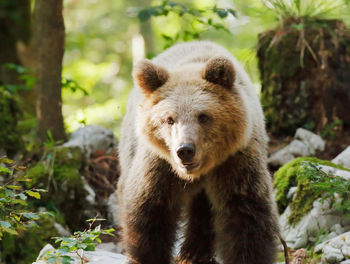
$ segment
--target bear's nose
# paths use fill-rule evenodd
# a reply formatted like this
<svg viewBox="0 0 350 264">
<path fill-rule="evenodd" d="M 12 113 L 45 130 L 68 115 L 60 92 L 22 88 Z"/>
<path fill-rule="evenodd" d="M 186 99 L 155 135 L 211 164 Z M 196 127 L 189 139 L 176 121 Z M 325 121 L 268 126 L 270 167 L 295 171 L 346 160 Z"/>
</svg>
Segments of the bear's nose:
<svg viewBox="0 0 350 264">
<path fill-rule="evenodd" d="M 179 158 L 180 158 L 183 163 L 187 163 L 192 162 L 193 158 L 195 154 L 195 145 L 191 143 L 185 143 L 177 148 L 177 154 Z"/>
</svg>

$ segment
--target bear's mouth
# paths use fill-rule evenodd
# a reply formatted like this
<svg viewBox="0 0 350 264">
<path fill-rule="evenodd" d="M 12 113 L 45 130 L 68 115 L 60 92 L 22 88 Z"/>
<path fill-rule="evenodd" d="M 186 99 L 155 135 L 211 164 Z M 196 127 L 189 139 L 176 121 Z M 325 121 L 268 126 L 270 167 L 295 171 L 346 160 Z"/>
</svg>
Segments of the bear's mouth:
<svg viewBox="0 0 350 264">
<path fill-rule="evenodd" d="M 188 172 L 189 172 L 198 167 L 199 165 L 199 163 L 191 162 L 193 163 L 184 163 L 180 164 L 180 167 L 184 169 Z"/>
</svg>

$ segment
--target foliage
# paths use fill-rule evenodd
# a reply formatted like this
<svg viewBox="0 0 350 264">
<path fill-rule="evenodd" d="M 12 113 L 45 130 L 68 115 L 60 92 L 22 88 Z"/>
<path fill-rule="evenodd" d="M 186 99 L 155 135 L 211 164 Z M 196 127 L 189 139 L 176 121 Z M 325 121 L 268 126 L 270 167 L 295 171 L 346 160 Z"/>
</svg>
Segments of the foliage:
<svg viewBox="0 0 350 264">
<path fill-rule="evenodd" d="M 0 157 L 0 178 L 4 179 L 0 186 L 0 245 L 1 259 L 10 264 L 14 263 L 19 264 L 31 263 L 35 258 L 38 252 L 45 242 L 47 243 L 50 236 L 57 234 L 53 225 L 53 221 L 52 214 L 44 211 L 35 212 L 38 210 L 32 204 L 41 198 L 41 193 L 46 191 L 42 189 L 28 188 L 24 185 L 32 180 L 25 175 L 25 167 L 17 165 L 14 161 L 4 157 Z"/>
<path fill-rule="evenodd" d="M 74 148 L 69 148 L 62 146 L 56 146 L 56 144 L 52 139 L 45 142 L 44 152 L 42 155 L 40 160 L 28 168 L 27 174 L 32 180 L 31 182 L 27 183 L 29 187 L 32 187 L 49 190 L 44 194 L 40 202 L 37 206 L 43 206 L 50 210 L 55 212 L 63 217 L 66 224 L 73 229 L 79 228 L 83 220 L 86 219 L 86 212 L 89 208 L 86 199 L 87 193 L 85 189 L 80 170 L 84 162 L 84 157 L 80 149 Z"/>
<path fill-rule="evenodd" d="M 342 120 L 338 119 L 336 119 L 331 123 L 326 125 L 322 130 L 320 134 L 322 138 L 329 139 L 329 140 L 333 140 L 338 132 L 340 131 L 343 125 L 343 124 Z"/>
<path fill-rule="evenodd" d="M 80 263 L 85 263 L 84 255 L 84 251 L 94 251 L 97 243 L 101 243 L 101 239 L 98 237 L 102 234 L 111 235 L 114 230 L 113 228 L 106 230 L 101 229 L 101 225 L 99 225 L 94 228 L 92 228 L 95 222 L 98 221 L 105 220 L 96 218 L 87 220 L 90 223 L 88 228 L 83 231 L 78 231 L 74 233 L 72 237 L 54 237 L 56 243 L 60 243 L 60 247 L 52 252 L 47 252 L 42 259 L 46 260 L 46 263 L 58 263 L 67 264 L 72 262 L 75 260 L 67 254 L 74 253 L 80 259 Z"/>
<path fill-rule="evenodd" d="M 1 129 L 0 130 L 0 149 L 3 148 L 6 152 L 10 156 L 14 155 L 17 151 L 23 147 L 23 143 L 21 139 L 21 135 L 18 128 L 18 119 L 20 118 L 21 112 L 18 105 L 18 101 L 12 93 L 8 91 L 5 87 L 0 85 L 0 125 Z"/>
<path fill-rule="evenodd" d="M 278 19 L 283 20 L 293 18 L 316 19 L 338 19 L 339 15 L 342 10 L 346 5 L 343 0 L 286 0 L 265 0 L 263 1 L 267 8 L 271 10 Z"/>
<path fill-rule="evenodd" d="M 162 16 L 167 16 L 175 13 L 179 18 L 187 20 L 187 27 L 172 36 L 164 34 L 161 35 L 165 42 L 164 49 L 168 48 L 180 40 L 186 41 L 200 38 L 200 35 L 204 32 L 210 29 L 221 30 L 229 32 L 227 26 L 220 21 L 228 17 L 229 15 L 236 16 L 236 11 L 230 8 L 219 8 L 215 5 L 211 7 L 204 9 L 189 7 L 177 2 L 165 0 L 159 5 L 142 9 L 138 12 L 137 16 L 142 23 L 148 20 L 153 16 L 155 17 Z"/>
<path fill-rule="evenodd" d="M 38 252 L 47 244 L 51 242 L 51 237 L 59 235 L 59 234 L 55 226 L 56 219 L 50 215 L 41 215 L 40 219 L 36 220 L 36 225 L 30 226 L 24 230 L 20 231 L 18 235 L 4 234 L 3 240 L 0 243 L 1 260 L 7 264 L 26 264 L 34 262 L 38 255 Z"/>
<path fill-rule="evenodd" d="M 40 199 L 40 192 L 46 191 L 41 189 L 23 189 L 23 186 L 18 184 L 20 182 L 28 182 L 32 181 L 25 176 L 14 176 L 14 171 L 22 171 L 26 168 L 16 165 L 12 160 L 2 157 L 0 160 L 0 176 L 7 178 L 6 182 L 0 185 L 0 241 L 4 233 L 10 233 L 8 234 L 18 235 L 19 229 L 23 229 L 32 225 L 35 225 L 35 220 L 39 220 L 39 214 L 27 210 L 28 204 L 27 200 L 29 196 L 36 199 Z"/>
<path fill-rule="evenodd" d="M 318 198 L 325 199 L 331 197 L 336 193 L 343 198 L 341 204 L 334 203 L 335 207 L 343 211 L 347 211 L 350 209 L 349 198 L 349 188 L 350 184 L 345 180 L 339 177 L 334 176 L 330 174 L 325 174 L 318 166 L 328 166 L 348 171 L 349 170 L 339 165 L 334 164 L 328 161 L 320 160 L 316 158 L 301 157 L 293 160 L 282 167 L 274 174 L 274 183 L 277 190 L 276 197 L 279 212 L 282 213 L 289 203 L 292 212 L 289 218 L 289 222 L 292 224 L 296 224 L 301 218 L 303 216 L 312 209 L 313 202 Z M 288 197 L 288 193 L 291 187 L 297 186 L 295 197 Z"/>
</svg>

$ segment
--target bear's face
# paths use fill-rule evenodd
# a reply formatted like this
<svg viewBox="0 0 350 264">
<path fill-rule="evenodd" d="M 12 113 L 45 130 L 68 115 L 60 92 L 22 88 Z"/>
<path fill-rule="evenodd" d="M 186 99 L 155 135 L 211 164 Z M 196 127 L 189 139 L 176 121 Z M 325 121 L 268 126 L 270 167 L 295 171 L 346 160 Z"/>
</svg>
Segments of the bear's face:
<svg viewBox="0 0 350 264">
<path fill-rule="evenodd" d="M 193 180 L 208 172 L 214 167 L 226 160 L 228 156 L 238 150 L 243 141 L 241 136 L 245 134 L 246 124 L 246 111 L 239 92 L 233 87 L 234 79 L 234 71 L 231 63 L 227 58 L 218 57 L 211 60 L 204 65 L 199 63 L 188 65 L 177 72 L 170 72 L 148 61 L 142 61 L 135 67 L 134 74 L 135 81 L 143 93 L 143 101 L 139 108 L 137 124 L 139 132 L 142 136 L 146 136 L 146 140 L 154 151 L 169 162 L 176 173 L 183 179 Z"/>
</svg>

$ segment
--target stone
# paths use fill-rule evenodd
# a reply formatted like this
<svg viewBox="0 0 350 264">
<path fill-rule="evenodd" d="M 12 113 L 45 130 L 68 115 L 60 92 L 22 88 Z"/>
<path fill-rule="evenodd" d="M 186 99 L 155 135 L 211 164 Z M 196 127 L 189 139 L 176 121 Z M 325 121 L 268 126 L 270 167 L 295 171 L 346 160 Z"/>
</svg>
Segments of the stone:
<svg viewBox="0 0 350 264">
<path fill-rule="evenodd" d="M 344 260 L 344 257 L 340 249 L 337 249 L 332 247 L 328 245 L 326 245 L 323 249 L 323 254 L 321 259 L 322 261 L 322 263 L 338 263 L 343 260 Z"/>
<path fill-rule="evenodd" d="M 108 219 L 116 225 L 118 225 L 118 199 L 117 192 L 115 191 L 108 197 L 107 206 L 108 209 L 107 214 Z"/>
<path fill-rule="evenodd" d="M 287 163 L 295 158 L 295 156 L 290 153 L 290 152 L 287 145 L 286 147 L 272 154 L 268 159 L 268 163 L 270 166 L 277 167 Z"/>
<path fill-rule="evenodd" d="M 84 258 L 85 258 L 87 263 L 92 264 L 110 263 L 111 264 L 125 264 L 127 259 L 126 256 L 120 254 L 107 251 L 105 250 L 97 249 L 94 251 L 84 251 L 83 254 Z M 43 254 L 48 251 L 53 250 L 52 246 L 48 244 L 42 250 L 39 255 L 38 259 L 32 264 L 46 264 L 46 261 L 42 260 Z M 75 260 L 71 263 L 73 264 L 77 264 L 81 263 L 80 259 L 78 257 L 75 253 L 70 253 L 66 255 L 68 255 L 74 259 Z"/>
<path fill-rule="evenodd" d="M 71 233 L 67 230 L 60 224 L 56 222 L 55 221 L 54 226 L 55 228 L 58 232 L 60 236 L 67 236 L 65 237 L 71 236 Z"/>
<path fill-rule="evenodd" d="M 281 166 L 287 163 L 297 157 L 304 156 L 313 156 L 318 151 L 323 151 L 325 147 L 325 141 L 319 136 L 307 130 L 302 128 L 298 128 L 295 134 L 295 138 L 293 141 L 283 148 L 274 153 L 269 157 L 268 162 L 269 165 L 275 167 Z"/>
<path fill-rule="evenodd" d="M 98 151 L 102 151 L 104 153 L 108 154 L 114 151 L 116 151 L 117 147 L 117 140 L 112 131 L 106 128 L 96 125 L 88 125 L 83 127 L 82 127 L 77 130 L 73 132 L 68 142 L 64 143 L 62 147 L 72 148 L 76 148 L 80 149 L 85 156 L 86 161 L 89 160 L 92 154 Z"/>
<path fill-rule="evenodd" d="M 325 142 L 319 135 L 312 133 L 312 132 L 302 128 L 298 128 L 296 131 L 295 138 L 300 140 L 308 146 L 308 148 L 310 155 L 315 155 L 316 151 L 323 151 L 325 147 Z"/>
<path fill-rule="evenodd" d="M 322 263 L 341 263 L 350 264 L 350 260 L 345 260 L 350 257 L 350 232 L 348 232 L 337 236 L 334 238 L 327 240 L 324 242 L 320 244 L 315 247 L 315 252 L 318 253 L 322 253 Z"/>
<path fill-rule="evenodd" d="M 349 169 L 350 169 L 350 146 L 347 147 L 347 148 L 332 160 L 333 163 L 341 165 Z"/>
<path fill-rule="evenodd" d="M 322 203 L 320 198 L 313 203 L 313 207 L 297 224 L 293 226 L 289 224 L 288 219 L 291 213 L 290 205 L 289 205 L 281 216 L 279 220 L 283 237 L 290 248 L 297 249 L 306 247 L 308 243 L 314 242 L 321 229 L 324 232 L 329 232 L 325 239 L 330 239 L 338 236 L 341 231 L 350 231 L 350 226 L 342 226 L 341 224 L 344 217 L 343 215 L 339 213 L 336 209 L 330 208 L 330 203 L 327 199 Z M 321 251 L 320 245 L 319 244 L 316 248 Z M 336 248 L 341 248 L 340 245 Z"/>
</svg>

